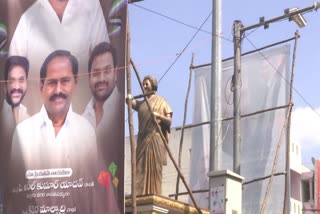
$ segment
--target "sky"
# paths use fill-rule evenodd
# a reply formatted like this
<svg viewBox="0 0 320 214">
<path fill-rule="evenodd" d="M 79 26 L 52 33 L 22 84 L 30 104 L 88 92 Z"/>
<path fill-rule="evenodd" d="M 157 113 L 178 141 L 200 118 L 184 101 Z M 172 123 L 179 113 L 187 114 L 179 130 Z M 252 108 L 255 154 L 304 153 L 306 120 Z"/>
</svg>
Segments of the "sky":
<svg viewBox="0 0 320 214">
<path fill-rule="evenodd" d="M 204 0 L 200 1 L 182 0 L 163 0 L 159 1 L 151 0 L 146 0 L 129 5 L 129 14 L 131 45 L 131 57 L 136 65 L 141 78 L 148 74 L 156 76 L 159 82 L 158 94 L 166 98 L 173 110 L 173 120 L 172 127 L 182 126 L 183 120 L 184 108 L 189 76 L 189 67 L 191 63 L 192 52 L 194 55 L 194 65 L 206 64 L 211 62 L 211 46 L 212 18 L 211 14 L 212 8 L 212 1 Z M 242 47 L 242 53 L 293 37 L 296 30 L 299 30 L 300 37 L 298 41 L 295 72 L 293 100 L 294 104 L 292 118 L 291 140 L 302 146 L 302 163 L 311 169 L 311 156 L 320 159 L 320 130 L 320 97 L 317 92 L 320 88 L 319 80 L 320 74 L 317 62 L 320 60 L 320 45 L 318 41 L 320 33 L 320 11 L 313 11 L 304 15 L 308 25 L 304 28 L 300 28 L 292 21 L 285 20 L 271 24 L 267 30 L 261 27 L 246 33 L 247 39 L 243 40 Z M 283 15 L 285 9 L 296 7 L 301 9 L 313 5 L 314 1 L 306 0 L 284 0 L 280 1 L 272 0 L 267 1 L 245 0 L 240 1 L 222 0 L 222 58 L 233 57 L 232 27 L 234 20 L 240 20 L 245 27 L 258 23 L 261 16 L 266 20 Z M 193 88 L 191 88 L 187 114 L 187 124 L 192 124 L 193 98 Z M 133 95 L 141 94 L 141 90 L 132 71 Z M 138 130 L 137 123 L 137 114 L 134 114 L 135 128 L 135 134 Z M 197 34 L 197 29 L 203 24 L 202 30 Z M 126 136 L 129 130 L 126 126 Z"/>
</svg>

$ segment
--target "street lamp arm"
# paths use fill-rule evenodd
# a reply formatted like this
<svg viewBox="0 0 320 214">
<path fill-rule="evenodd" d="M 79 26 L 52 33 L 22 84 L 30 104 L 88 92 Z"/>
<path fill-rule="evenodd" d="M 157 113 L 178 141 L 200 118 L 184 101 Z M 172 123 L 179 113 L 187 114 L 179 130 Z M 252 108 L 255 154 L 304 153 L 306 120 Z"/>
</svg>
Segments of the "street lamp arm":
<svg viewBox="0 0 320 214">
<path fill-rule="evenodd" d="M 293 16 L 309 12 L 315 10 L 317 11 L 320 7 L 320 2 L 315 2 L 313 5 L 308 7 L 296 10 L 292 12 L 289 12 L 289 8 L 284 11 L 284 15 L 279 16 L 268 20 L 264 20 L 264 17 L 261 17 L 259 23 L 249 26 L 241 28 L 240 31 L 241 33 L 245 33 L 244 32 L 258 27 L 263 26 L 266 28 L 268 28 L 270 23 L 273 23 L 282 20 L 288 19 L 291 21 Z"/>
</svg>

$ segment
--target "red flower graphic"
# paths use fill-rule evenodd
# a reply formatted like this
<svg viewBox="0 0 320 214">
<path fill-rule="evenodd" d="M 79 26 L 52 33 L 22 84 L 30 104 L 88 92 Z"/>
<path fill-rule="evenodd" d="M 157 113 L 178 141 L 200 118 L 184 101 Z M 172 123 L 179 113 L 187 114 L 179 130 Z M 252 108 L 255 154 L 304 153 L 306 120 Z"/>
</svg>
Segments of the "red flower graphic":
<svg viewBox="0 0 320 214">
<path fill-rule="evenodd" d="M 104 187 L 108 189 L 110 185 L 111 181 L 111 176 L 109 172 L 107 171 L 100 171 L 100 173 L 98 177 L 98 182 L 104 186 Z"/>
</svg>

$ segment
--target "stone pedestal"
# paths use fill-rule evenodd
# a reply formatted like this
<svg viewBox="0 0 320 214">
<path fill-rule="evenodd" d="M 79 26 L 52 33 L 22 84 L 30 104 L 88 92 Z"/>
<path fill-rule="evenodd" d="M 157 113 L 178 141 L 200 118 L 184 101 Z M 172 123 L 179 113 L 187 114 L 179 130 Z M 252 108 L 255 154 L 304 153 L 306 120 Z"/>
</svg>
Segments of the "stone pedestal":
<svg viewBox="0 0 320 214">
<path fill-rule="evenodd" d="M 171 199 L 163 196 L 152 195 L 148 195 L 146 196 L 138 196 L 136 199 L 137 209 L 137 213 L 140 214 L 163 214 L 167 213 L 174 214 L 196 214 L 198 213 L 194 206 Z M 126 214 L 130 214 L 132 205 L 131 199 L 132 198 L 128 197 L 125 202 L 125 207 L 126 205 L 125 212 Z M 202 212 L 204 214 L 209 214 L 209 211 L 203 209 Z"/>
</svg>

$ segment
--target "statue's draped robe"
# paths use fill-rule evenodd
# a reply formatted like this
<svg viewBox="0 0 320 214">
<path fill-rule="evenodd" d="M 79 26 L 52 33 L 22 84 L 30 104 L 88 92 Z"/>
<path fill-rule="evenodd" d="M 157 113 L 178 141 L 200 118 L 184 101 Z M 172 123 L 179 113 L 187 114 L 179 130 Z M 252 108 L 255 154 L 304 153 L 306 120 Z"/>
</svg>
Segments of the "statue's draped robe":
<svg viewBox="0 0 320 214">
<path fill-rule="evenodd" d="M 154 122 L 147 105 L 146 101 L 142 101 L 136 103 L 135 109 L 138 113 L 139 123 L 139 130 L 137 144 L 137 150 L 136 154 L 137 166 L 136 195 L 156 194 L 161 195 L 162 186 L 161 188 L 162 180 L 162 169 L 163 165 L 166 165 L 167 154 L 164 143 L 161 138 L 160 134 L 157 130 L 157 126 Z M 160 96 L 154 95 L 148 99 L 152 110 L 152 112 L 156 112 L 163 116 L 167 116 L 169 113 L 172 117 L 172 111 L 165 99 Z M 170 127 L 162 123 L 160 123 L 161 130 L 167 142 L 169 137 Z"/>
</svg>

